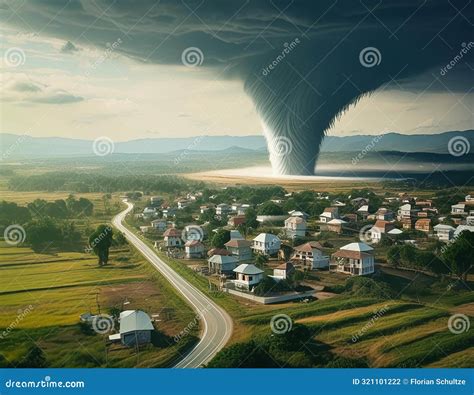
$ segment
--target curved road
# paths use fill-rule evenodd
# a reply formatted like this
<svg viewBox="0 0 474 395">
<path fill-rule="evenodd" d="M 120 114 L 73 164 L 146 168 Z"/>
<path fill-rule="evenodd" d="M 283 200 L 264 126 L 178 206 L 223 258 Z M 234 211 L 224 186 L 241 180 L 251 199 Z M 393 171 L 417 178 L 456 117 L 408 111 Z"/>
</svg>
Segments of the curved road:
<svg viewBox="0 0 474 395">
<path fill-rule="evenodd" d="M 112 222 L 115 227 L 122 232 L 130 243 L 134 245 L 151 264 L 180 292 L 189 303 L 199 317 L 204 326 L 200 340 L 196 346 L 174 366 L 178 368 L 197 368 L 209 362 L 215 355 L 219 351 L 225 346 L 231 335 L 233 327 L 233 323 L 231 317 L 220 307 L 195 287 L 186 281 L 157 256 L 153 250 L 133 233 L 125 227 L 122 223 L 125 217 L 133 208 L 133 204 L 124 201 L 129 207 L 113 218 Z"/>
</svg>

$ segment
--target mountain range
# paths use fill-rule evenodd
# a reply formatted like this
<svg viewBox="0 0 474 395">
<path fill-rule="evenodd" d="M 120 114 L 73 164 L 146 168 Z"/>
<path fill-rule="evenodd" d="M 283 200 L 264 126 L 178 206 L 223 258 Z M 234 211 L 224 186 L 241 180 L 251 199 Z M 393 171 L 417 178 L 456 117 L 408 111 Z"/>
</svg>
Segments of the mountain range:
<svg viewBox="0 0 474 395">
<path fill-rule="evenodd" d="M 448 153 L 449 142 L 460 141 L 472 152 L 474 152 L 474 129 L 465 131 L 454 131 L 425 135 L 421 134 L 407 135 L 392 132 L 379 135 L 327 136 L 321 147 L 321 152 L 347 152 L 376 151 L 422 152 L 431 153 Z M 180 138 L 162 138 L 140 139 L 113 143 L 113 153 L 157 154 L 178 151 L 200 151 L 261 152 L 267 151 L 265 137 L 257 135 L 248 136 L 203 136 Z M 94 155 L 93 140 L 57 137 L 34 137 L 26 135 L 3 133 L 0 137 L 0 152 L 3 160 L 29 157 L 30 158 L 53 157 L 84 156 Z"/>
</svg>

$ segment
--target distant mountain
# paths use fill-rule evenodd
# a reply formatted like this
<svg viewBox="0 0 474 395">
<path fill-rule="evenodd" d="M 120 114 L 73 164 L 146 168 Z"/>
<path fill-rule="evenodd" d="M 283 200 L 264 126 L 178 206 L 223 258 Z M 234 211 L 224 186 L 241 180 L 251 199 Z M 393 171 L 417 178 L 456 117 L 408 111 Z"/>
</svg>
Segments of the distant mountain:
<svg viewBox="0 0 474 395">
<path fill-rule="evenodd" d="M 347 152 L 376 151 L 422 152 L 435 153 L 448 153 L 449 141 L 457 136 L 461 136 L 469 142 L 471 152 L 474 152 L 474 130 L 460 132 L 456 131 L 448 132 L 432 135 L 405 135 L 397 133 L 390 133 L 384 134 L 377 138 L 373 135 L 333 136 L 326 137 L 322 145 L 322 152 Z M 208 151 L 249 152 L 266 152 L 266 144 L 264 136 L 197 136 L 184 138 L 164 138 L 140 139 L 114 143 L 114 153 L 145 154 L 160 154 L 181 151 Z M 85 156 L 93 155 L 93 141 L 69 138 L 55 137 L 35 137 L 5 133 L 0 135 L 0 152 L 3 160 L 11 160 L 25 158 Z"/>
</svg>

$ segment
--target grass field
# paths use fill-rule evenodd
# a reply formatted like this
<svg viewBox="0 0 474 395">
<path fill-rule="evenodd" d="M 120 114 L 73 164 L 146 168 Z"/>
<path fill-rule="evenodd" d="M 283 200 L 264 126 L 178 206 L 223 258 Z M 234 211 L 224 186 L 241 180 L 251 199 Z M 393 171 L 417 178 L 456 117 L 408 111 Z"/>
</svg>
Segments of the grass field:
<svg viewBox="0 0 474 395">
<path fill-rule="evenodd" d="M 192 328 L 191 334 L 177 342 L 172 339 L 194 319 L 194 313 L 182 300 L 171 286 L 138 254 L 126 247 L 112 251 L 109 265 L 99 268 L 94 256 L 85 253 L 61 252 L 48 254 L 34 253 L 31 249 L 0 245 L 0 335 L 8 328 L 13 329 L 0 338 L 1 354 L 14 366 L 20 362 L 31 344 L 36 343 L 44 352 L 48 366 L 57 367 L 155 367 L 168 366 L 197 340 L 198 327 Z M 108 313 L 110 308 L 121 308 L 125 299 L 129 302 L 125 309 L 142 309 L 150 314 L 159 314 L 157 345 L 149 345 L 138 351 L 118 346 L 106 346 L 106 335 L 84 333 L 79 326 L 79 315 L 87 312 L 98 313 L 99 305 L 102 313 Z"/>
</svg>

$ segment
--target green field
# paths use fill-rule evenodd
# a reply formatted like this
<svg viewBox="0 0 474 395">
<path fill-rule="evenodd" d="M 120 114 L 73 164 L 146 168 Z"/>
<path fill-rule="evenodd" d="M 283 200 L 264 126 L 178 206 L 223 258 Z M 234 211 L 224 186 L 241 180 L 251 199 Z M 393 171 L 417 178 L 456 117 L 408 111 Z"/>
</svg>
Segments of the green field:
<svg viewBox="0 0 474 395">
<path fill-rule="evenodd" d="M 44 352 L 49 367 L 158 367 L 169 366 L 197 340 L 198 327 L 193 328 L 190 336 L 185 337 L 176 343 L 172 338 L 194 320 L 194 313 L 182 300 L 165 280 L 140 256 L 126 246 L 112 251 L 109 264 L 101 268 L 93 255 L 75 252 L 35 253 L 28 248 L 13 247 L 2 244 L 0 248 L 0 334 L 11 328 L 0 340 L 2 355 L 11 366 L 19 365 L 31 344 L 37 344 Z M 151 314 L 159 314 L 159 320 L 156 324 L 157 334 L 155 343 L 138 351 L 115 345 L 106 346 L 106 335 L 84 332 L 79 325 L 79 315 L 88 312 L 97 313 L 100 305 L 101 313 L 108 313 L 111 308 L 121 308 L 125 298 L 128 302 L 126 309 L 142 309 Z"/>
</svg>

